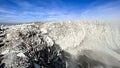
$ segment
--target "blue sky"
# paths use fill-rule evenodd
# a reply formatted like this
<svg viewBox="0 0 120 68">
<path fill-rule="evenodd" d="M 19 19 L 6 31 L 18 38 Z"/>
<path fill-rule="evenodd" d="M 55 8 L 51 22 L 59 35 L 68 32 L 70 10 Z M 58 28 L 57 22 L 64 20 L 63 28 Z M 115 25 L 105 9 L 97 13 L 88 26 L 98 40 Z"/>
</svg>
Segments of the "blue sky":
<svg viewBox="0 0 120 68">
<path fill-rule="evenodd" d="M 27 22 L 44 21 L 51 21 L 58 20 L 56 21 L 67 20 L 119 20 L 120 16 L 120 0 L 0 0 L 0 23 L 6 23 L 10 22 L 11 23 L 23 22 Z"/>
</svg>

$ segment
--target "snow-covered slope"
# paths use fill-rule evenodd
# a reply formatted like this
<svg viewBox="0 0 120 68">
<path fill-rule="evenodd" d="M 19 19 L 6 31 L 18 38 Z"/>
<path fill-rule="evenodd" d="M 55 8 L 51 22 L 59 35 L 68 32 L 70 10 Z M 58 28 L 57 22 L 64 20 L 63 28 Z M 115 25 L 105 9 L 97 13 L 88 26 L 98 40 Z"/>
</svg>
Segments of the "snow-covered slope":
<svg viewBox="0 0 120 68">
<path fill-rule="evenodd" d="M 41 31 L 51 38 L 56 44 L 60 46 L 61 49 L 70 54 L 72 58 L 71 59 L 71 63 L 65 64 L 67 64 L 67 68 L 75 68 L 76 64 L 80 58 L 82 59 L 81 55 L 82 56 L 86 55 L 85 56 L 92 60 L 101 63 L 97 65 L 90 68 L 113 68 L 117 67 L 120 68 L 120 25 L 119 23 L 113 24 L 115 23 L 98 22 L 94 21 L 91 22 L 87 21 L 68 21 L 66 22 L 57 22 L 39 23 L 25 24 L 21 25 L 9 26 L 10 27 L 5 26 L 9 29 L 6 30 L 6 35 L 7 33 L 6 39 L 10 41 L 14 41 L 19 40 L 20 42 L 20 39 L 18 35 L 19 32 L 26 33 L 26 31 L 37 31 L 37 32 Z M 51 42 L 52 41 L 46 40 L 47 41 Z M 51 46 L 53 43 L 51 44 L 50 42 Z"/>
<path fill-rule="evenodd" d="M 75 21 L 68 21 L 70 22 L 62 23 L 45 23 L 42 28 L 44 28 L 49 31 L 49 36 L 54 39 L 56 43 L 64 50 L 70 53 L 75 59 L 78 58 L 79 55 L 85 55 L 90 58 L 97 61 L 104 63 L 109 66 L 107 67 L 110 68 L 109 65 L 117 66 L 120 67 L 120 24 L 116 23 L 118 24 L 111 23 L 99 22 L 92 21 L 94 22 Z"/>
</svg>

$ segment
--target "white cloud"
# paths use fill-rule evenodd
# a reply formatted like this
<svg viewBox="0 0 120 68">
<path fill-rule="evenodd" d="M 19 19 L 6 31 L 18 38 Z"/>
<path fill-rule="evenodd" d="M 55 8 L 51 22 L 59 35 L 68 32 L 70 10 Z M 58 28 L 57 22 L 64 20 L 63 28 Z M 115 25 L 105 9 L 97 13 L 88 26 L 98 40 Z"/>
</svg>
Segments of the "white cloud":
<svg viewBox="0 0 120 68">
<path fill-rule="evenodd" d="M 35 20 L 39 21 L 46 20 L 55 20 L 60 19 L 60 20 L 69 18 L 70 16 L 70 14 L 65 14 L 69 12 L 63 10 L 59 11 L 54 8 L 54 9 L 43 6 L 40 7 L 35 5 L 36 4 L 31 3 L 28 1 L 13 0 L 11 1 L 24 9 L 19 11 L 17 10 L 14 12 L 7 10 L 2 10 L 1 8 L 0 12 L 4 12 L 5 14 L 0 15 L 0 17 L 4 18 L 5 19 L 16 20 L 20 21 L 19 20 L 25 21 L 23 20 L 30 20 L 28 21 L 34 20 L 35 22 Z M 27 9 L 29 10 L 26 10 Z"/>
<path fill-rule="evenodd" d="M 120 4 L 119 6 L 120 1 L 116 1 L 118 2 L 114 2 L 103 5 L 93 7 L 95 8 L 90 8 L 86 10 L 80 14 L 80 18 L 83 19 L 96 20 L 120 20 L 117 18 L 120 18 L 120 7 L 119 9 Z"/>
<path fill-rule="evenodd" d="M 89 8 L 84 8 L 84 10 L 81 10 L 82 11 L 76 13 L 76 10 L 73 12 L 67 10 L 67 8 L 65 9 L 61 9 L 61 11 L 59 7 L 59 9 L 54 8 L 54 9 L 42 6 L 43 7 L 35 6 L 35 4 L 31 3 L 30 3 L 27 1 L 25 1 L 13 0 L 13 2 L 22 7 L 26 9 L 24 9 L 19 11 L 18 10 L 14 11 L 7 10 L 0 8 L 0 12 L 2 13 L 6 13 L 2 15 L 0 15 L 0 17 L 1 17 L 5 19 L 7 19 L 19 21 L 43 21 L 48 20 L 46 21 L 53 20 L 64 20 L 79 19 L 106 19 L 104 18 L 112 19 L 113 17 L 118 19 L 119 17 L 120 19 L 120 14 L 118 14 L 118 9 L 120 8 L 116 6 L 116 3 L 111 3 L 103 5 L 103 4 L 100 6 L 95 6 L 94 7 L 95 3 L 93 3 L 89 6 L 87 7 Z M 27 7 L 30 10 L 26 10 Z M 79 8 L 77 9 L 80 10 Z M 80 12 L 83 11 L 82 13 Z"/>
<path fill-rule="evenodd" d="M 0 13 L 5 13 L 10 14 L 14 14 L 14 12 L 12 11 L 1 8 L 0 9 Z"/>
<path fill-rule="evenodd" d="M 19 0 L 12 0 L 12 2 L 23 8 L 35 7 L 35 5 L 34 5 L 28 1 L 21 0 L 23 1 Z"/>
</svg>

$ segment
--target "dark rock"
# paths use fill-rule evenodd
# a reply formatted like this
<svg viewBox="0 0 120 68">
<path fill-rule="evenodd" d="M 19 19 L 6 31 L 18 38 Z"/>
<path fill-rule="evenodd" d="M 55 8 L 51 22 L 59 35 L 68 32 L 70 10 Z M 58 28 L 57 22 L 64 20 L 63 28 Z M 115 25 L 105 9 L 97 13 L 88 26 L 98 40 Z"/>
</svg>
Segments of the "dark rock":
<svg viewBox="0 0 120 68">
<path fill-rule="evenodd" d="M 0 47 L 4 46 L 5 43 L 1 42 L 3 43 L 0 43 Z"/>
<path fill-rule="evenodd" d="M 27 31 L 29 32 L 23 33 L 19 32 L 19 37 L 21 37 L 23 41 L 17 40 L 19 41 L 14 41 L 14 43 L 9 40 L 9 42 L 12 42 L 8 45 L 11 45 L 11 49 L 9 46 L 9 52 L 4 54 L 4 59 L 1 60 L 1 67 L 4 68 L 12 68 L 10 67 L 15 68 L 33 68 L 37 67 L 44 68 L 64 68 L 66 67 L 65 60 L 64 61 L 63 57 L 61 57 L 62 53 L 59 51 L 61 51 L 61 47 L 60 49 L 59 45 L 55 44 L 48 36 L 40 35 L 39 32 L 38 33 L 34 31 L 30 32 L 32 31 Z M 1 46 L 5 45 L 4 44 L 1 39 L 0 47 Z M 1 36 L 3 36 L 2 33 Z M 61 55 L 57 55 L 60 54 L 61 54 Z M 37 35 L 39 34 L 39 36 Z M 15 44 L 16 43 L 18 44 Z"/>
<path fill-rule="evenodd" d="M 0 37 L 5 37 L 5 35 L 7 34 L 4 33 L 0 34 Z"/>
</svg>

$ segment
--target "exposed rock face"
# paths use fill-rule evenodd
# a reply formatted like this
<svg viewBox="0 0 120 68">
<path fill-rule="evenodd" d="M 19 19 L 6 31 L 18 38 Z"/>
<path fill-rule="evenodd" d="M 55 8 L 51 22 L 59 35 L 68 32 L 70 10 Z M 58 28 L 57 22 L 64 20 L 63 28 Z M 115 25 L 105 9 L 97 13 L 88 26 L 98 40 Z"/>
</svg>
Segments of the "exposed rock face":
<svg viewBox="0 0 120 68">
<path fill-rule="evenodd" d="M 4 44 L 4 39 L 6 35 L 4 31 L 6 30 L 2 27 L 4 26 L 0 26 L 0 47 L 4 46 L 5 42 Z"/>
<path fill-rule="evenodd" d="M 0 29 L 0 68 L 120 68 L 120 47 L 119 49 L 120 43 L 119 44 L 120 39 L 120 29 L 119 25 L 113 25 L 113 26 L 106 24 L 93 23 L 79 22 L 75 21 L 77 22 L 57 23 L 39 23 L 27 24 L 8 26 L 1 26 Z"/>
<path fill-rule="evenodd" d="M 4 47 L 5 42 L 4 44 L 1 44 L 1 54 L 0 59 L 1 57 L 0 61 L 1 65 L 0 66 L 2 68 L 65 68 L 65 62 L 62 58 L 61 51 L 60 47 L 56 44 L 55 44 L 51 38 L 46 35 L 45 36 L 46 32 L 42 30 L 43 31 L 39 30 L 40 31 L 32 30 L 32 27 L 30 30 L 25 30 L 24 32 L 18 31 L 16 29 L 14 36 L 13 33 L 8 33 L 7 37 L 8 36 L 10 36 L 6 38 L 8 41 Z M 1 34 L 2 35 L 0 36 L 5 38 L 5 36 Z M 25 29 L 29 28 L 29 26 L 27 27 L 25 27 Z M 3 43 L 3 39 L 2 38 L 1 43 Z M 9 31 L 10 27 L 8 30 Z M 14 31 L 13 29 L 12 31 Z M 31 25 L 30 26 L 31 28 Z M 34 26 L 33 28 L 34 29 Z M 2 29 L 1 30 L 2 32 Z"/>
</svg>

